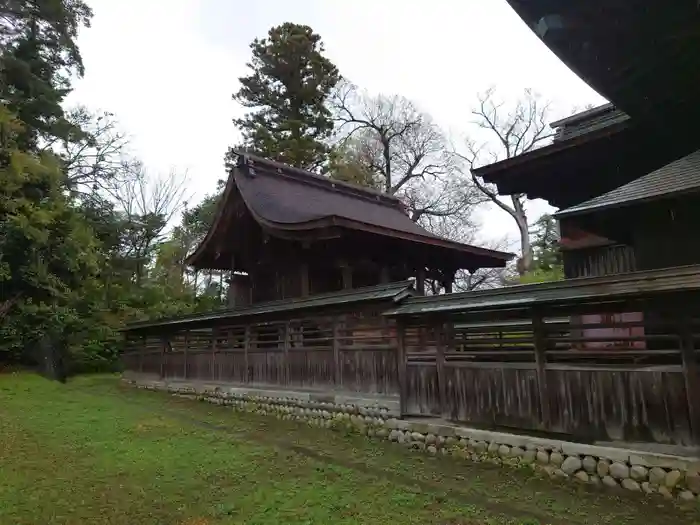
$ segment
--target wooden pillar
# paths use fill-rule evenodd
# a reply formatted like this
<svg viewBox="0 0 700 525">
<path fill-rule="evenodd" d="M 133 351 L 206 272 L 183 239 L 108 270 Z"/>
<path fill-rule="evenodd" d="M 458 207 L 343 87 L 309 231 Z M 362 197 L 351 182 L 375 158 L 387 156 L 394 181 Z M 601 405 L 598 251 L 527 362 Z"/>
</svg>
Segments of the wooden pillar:
<svg viewBox="0 0 700 525">
<path fill-rule="evenodd" d="M 683 372 L 688 409 L 690 427 L 692 439 L 696 444 L 700 444 L 700 403 L 699 399 L 700 391 L 700 382 L 698 376 L 698 369 L 695 357 L 695 352 L 692 325 L 692 318 L 686 313 L 680 315 L 680 327 L 682 368 Z"/>
<path fill-rule="evenodd" d="M 338 265 L 342 272 L 342 281 L 343 289 L 352 289 L 353 286 L 352 281 L 353 273 L 353 269 L 351 265 L 347 261 L 341 260 Z"/>
<path fill-rule="evenodd" d="M 143 364 L 144 354 L 146 350 L 147 346 L 147 336 L 143 336 L 142 339 L 142 344 L 140 345 L 140 349 L 138 354 L 139 362 L 138 369 L 141 374 L 143 371 Z"/>
<path fill-rule="evenodd" d="M 450 415 L 448 409 L 446 390 L 445 361 L 445 352 L 446 338 L 445 323 L 440 321 L 434 328 L 438 331 L 435 335 L 436 345 L 436 367 L 438 382 L 438 390 L 440 406 L 440 412 L 442 417 L 449 419 Z"/>
<path fill-rule="evenodd" d="M 283 384 L 289 385 L 291 381 L 290 372 L 289 352 L 290 344 L 290 324 L 288 321 L 284 323 L 282 330 L 283 358 Z"/>
<path fill-rule="evenodd" d="M 218 341 L 218 328 L 214 327 L 211 332 L 212 341 L 211 342 L 212 351 L 211 356 L 210 373 L 212 381 L 217 379 L 216 368 L 216 356 Z"/>
<path fill-rule="evenodd" d="M 547 336 L 543 319 L 542 311 L 534 308 L 531 312 L 532 318 L 533 336 L 536 370 L 541 414 L 544 429 L 548 429 L 551 421 L 548 385 L 546 371 L 546 356 Z"/>
<path fill-rule="evenodd" d="M 165 365 L 166 355 L 168 347 L 168 341 L 166 337 L 163 337 L 161 343 L 161 353 L 160 357 L 159 376 L 161 380 L 164 379 L 165 373 Z"/>
<path fill-rule="evenodd" d="M 423 267 L 419 267 L 416 273 L 416 289 L 419 294 L 424 295 L 425 293 L 425 270 Z"/>
<path fill-rule="evenodd" d="M 307 262 L 303 262 L 300 266 L 301 291 L 302 297 L 307 297 L 310 292 L 309 265 Z"/>
<path fill-rule="evenodd" d="M 245 383 L 248 383 L 250 380 L 249 355 L 250 342 L 251 338 L 251 332 L 250 325 L 246 325 L 244 332 L 244 361 L 245 373 L 243 377 Z"/>
<path fill-rule="evenodd" d="M 385 265 L 383 265 L 380 270 L 380 282 L 381 284 L 385 284 L 390 282 L 390 274 L 389 267 Z"/>
<path fill-rule="evenodd" d="M 407 360 L 405 344 L 405 339 L 406 325 L 400 318 L 396 324 L 397 350 L 398 380 L 400 403 L 400 414 L 403 415 L 407 414 L 407 398 L 408 394 L 407 381 Z"/>
<path fill-rule="evenodd" d="M 183 367 L 183 375 L 186 380 L 188 376 L 188 369 L 187 364 L 188 358 L 189 336 L 189 331 L 185 331 L 184 336 L 184 344 Z"/>
<path fill-rule="evenodd" d="M 340 351 L 340 326 L 341 320 L 338 316 L 333 318 L 332 337 L 332 344 L 334 360 L 334 387 L 340 387 L 342 383 L 342 371 Z"/>
</svg>

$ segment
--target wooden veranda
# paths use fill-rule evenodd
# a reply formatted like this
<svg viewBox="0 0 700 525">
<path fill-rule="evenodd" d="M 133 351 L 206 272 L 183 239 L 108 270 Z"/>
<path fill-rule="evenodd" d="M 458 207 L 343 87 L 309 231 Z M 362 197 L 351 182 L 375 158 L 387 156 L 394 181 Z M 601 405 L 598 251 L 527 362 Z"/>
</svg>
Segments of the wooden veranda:
<svg viewBox="0 0 700 525">
<path fill-rule="evenodd" d="M 562 435 L 585 441 L 631 441 L 683 445 L 700 445 L 700 414 L 698 365 L 700 325 L 700 265 L 668 269 L 431 297 L 414 296 L 409 282 L 392 284 L 177 319 L 130 325 L 126 330 L 128 350 L 124 355 L 124 367 L 130 371 L 154 374 L 167 379 L 185 379 L 290 389 L 353 392 L 400 396 L 402 415 L 437 416 L 471 425 Z"/>
</svg>

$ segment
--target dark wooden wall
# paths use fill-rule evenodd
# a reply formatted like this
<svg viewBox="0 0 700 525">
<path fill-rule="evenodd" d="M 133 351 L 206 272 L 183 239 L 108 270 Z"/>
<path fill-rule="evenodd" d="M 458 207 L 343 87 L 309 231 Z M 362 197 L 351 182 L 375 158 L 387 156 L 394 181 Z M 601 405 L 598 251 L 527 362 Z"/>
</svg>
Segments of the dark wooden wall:
<svg viewBox="0 0 700 525">
<path fill-rule="evenodd" d="M 184 379 L 234 383 L 265 387 L 309 388 L 325 390 L 334 389 L 356 392 L 383 394 L 398 394 L 398 368 L 395 325 L 376 312 L 283 319 L 268 321 L 257 319 L 250 323 L 226 324 L 200 329 L 184 329 L 161 335 L 154 332 L 144 336 L 132 335 L 127 339 L 129 350 L 124 356 L 125 369 L 158 375 L 167 379 Z"/>
<path fill-rule="evenodd" d="M 401 330 L 403 351 L 406 356 L 406 378 L 402 393 L 403 411 L 410 415 L 438 415 L 451 420 L 484 427 L 559 434 L 578 440 L 618 440 L 690 445 L 698 442 L 700 427 L 697 396 L 700 392 L 700 377 L 697 370 L 698 353 L 696 340 L 700 335 L 700 319 L 683 318 L 672 303 L 642 303 L 596 304 L 543 309 L 536 311 L 530 309 L 477 312 L 428 321 L 423 315 L 406 322 Z"/>
</svg>

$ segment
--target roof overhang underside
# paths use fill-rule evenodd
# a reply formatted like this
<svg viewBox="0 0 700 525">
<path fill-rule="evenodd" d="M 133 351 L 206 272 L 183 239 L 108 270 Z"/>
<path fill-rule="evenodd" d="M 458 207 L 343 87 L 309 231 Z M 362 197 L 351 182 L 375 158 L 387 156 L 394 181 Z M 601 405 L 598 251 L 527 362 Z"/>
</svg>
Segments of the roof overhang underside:
<svg viewBox="0 0 700 525">
<path fill-rule="evenodd" d="M 700 55 L 700 6 L 697 0 L 508 0 L 513 9 L 557 56 L 582 79 L 638 122 L 644 120 L 677 124 L 700 116 L 700 106 L 697 102 L 700 74 L 698 59 Z"/>
<path fill-rule="evenodd" d="M 528 153 L 476 169 L 474 173 L 488 182 L 495 183 L 500 194 L 524 193 L 531 199 L 540 198 L 546 200 L 553 206 L 563 208 L 575 205 L 626 184 L 684 156 L 698 147 L 698 140 L 693 133 L 681 133 L 667 126 L 650 129 L 638 125 L 630 119 L 586 134 L 559 141 Z"/>
</svg>

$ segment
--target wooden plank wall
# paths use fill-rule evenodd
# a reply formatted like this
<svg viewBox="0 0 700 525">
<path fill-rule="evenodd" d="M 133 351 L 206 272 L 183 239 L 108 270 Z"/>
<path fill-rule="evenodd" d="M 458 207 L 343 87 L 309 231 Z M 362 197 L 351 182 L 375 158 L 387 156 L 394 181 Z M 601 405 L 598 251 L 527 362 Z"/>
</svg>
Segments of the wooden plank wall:
<svg viewBox="0 0 700 525">
<path fill-rule="evenodd" d="M 152 333 L 144 337 L 133 335 L 128 338 L 128 350 L 123 356 L 124 369 L 146 373 L 155 373 L 166 379 L 184 379 L 236 383 L 254 386 L 320 389 L 336 389 L 355 392 L 398 395 L 399 391 L 396 331 L 393 321 L 387 320 L 378 312 L 252 322 L 247 324 L 223 325 L 199 329 L 182 330 L 164 335 Z"/>
<path fill-rule="evenodd" d="M 438 415 L 451 420 L 494 428 L 515 429 L 560 434 L 581 440 L 637 441 L 685 445 L 697 444 L 699 440 L 698 398 L 700 381 L 697 368 L 700 319 L 684 314 L 680 306 L 688 311 L 689 305 L 675 298 L 668 301 L 599 304 L 593 301 L 584 305 L 530 309 L 475 312 L 426 321 L 425 315 L 411 320 L 404 329 L 407 363 L 408 392 L 405 413 L 415 415 Z"/>
</svg>

